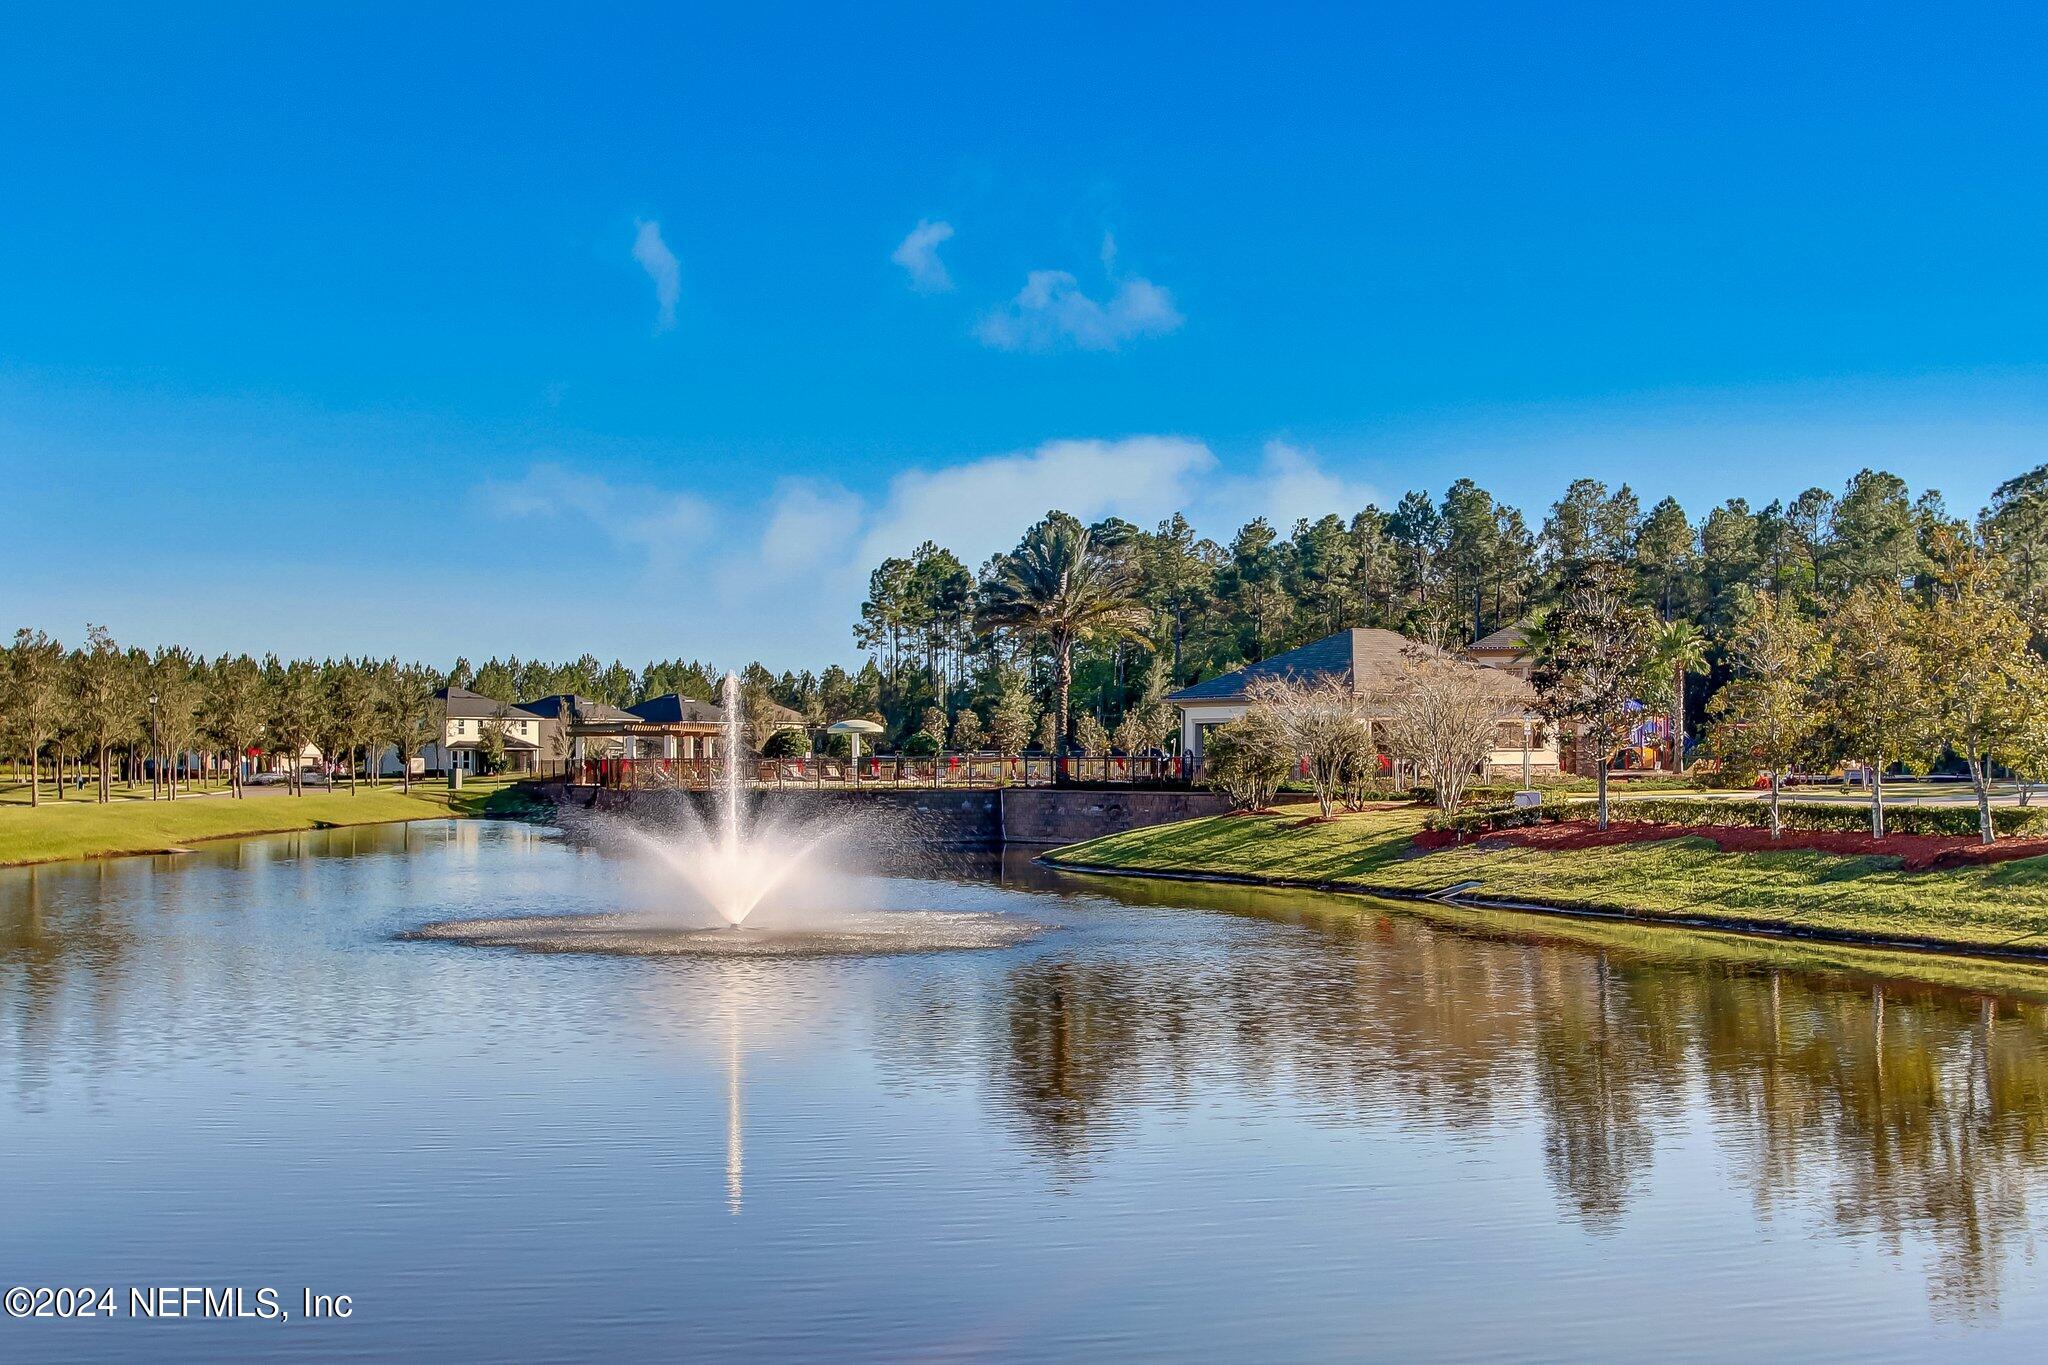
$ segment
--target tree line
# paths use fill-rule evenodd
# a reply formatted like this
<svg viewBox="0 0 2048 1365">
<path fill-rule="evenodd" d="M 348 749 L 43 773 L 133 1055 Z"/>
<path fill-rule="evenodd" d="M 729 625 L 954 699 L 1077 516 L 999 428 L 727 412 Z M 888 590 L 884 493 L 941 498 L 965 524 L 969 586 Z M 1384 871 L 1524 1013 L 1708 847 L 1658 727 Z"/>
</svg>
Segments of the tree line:
<svg viewBox="0 0 2048 1365">
<path fill-rule="evenodd" d="M 412 761 L 439 735 L 444 714 L 434 694 L 445 686 L 467 688 L 507 706 L 548 695 L 574 694 L 625 707 L 672 691 L 707 702 L 716 696 L 720 674 L 707 663 L 679 660 L 651 662 L 637 672 L 587 656 L 565 664 L 493 659 L 478 667 L 461 658 L 448 670 L 392 658 L 286 659 L 225 654 L 209 659 L 181 646 L 122 647 L 103 626 L 91 625 L 77 645 L 68 646 L 40 630 L 21 628 L 0 655 L 0 751 L 28 778 L 31 805 L 89 780 L 97 800 L 110 801 L 115 780 L 149 780 L 154 792 L 174 800 L 195 779 L 220 776 L 241 796 L 251 754 L 277 759 L 294 793 L 304 791 L 301 756 L 316 755 L 323 768 L 346 773 L 353 792 L 359 773 L 377 782 L 378 756 L 395 749 L 402 783 L 409 791 Z M 798 681 L 752 665 L 747 672 L 748 687 L 759 695 L 794 693 Z M 483 725 L 482 745 L 502 744 L 502 731 Z"/>
<path fill-rule="evenodd" d="M 1778 780 L 1801 763 L 1855 762 L 1878 774 L 1906 765 L 1952 764 L 1975 778 L 1987 834 L 1989 773 L 2032 765 L 2039 667 L 2048 637 L 2048 464 L 2004 483 L 1973 521 L 1952 515 L 1938 492 L 1913 493 L 1895 474 L 1863 469 L 1837 493 L 1816 487 L 1759 508 L 1733 497 L 1696 519 L 1669 497 L 1644 510 L 1633 490 L 1573 480 L 1537 525 L 1468 479 L 1437 498 L 1411 491 L 1392 508 L 1300 519 L 1286 537 L 1257 517 L 1219 544 L 1175 514 L 1148 531 L 1113 517 L 1089 525 L 1055 510 L 974 572 L 934 541 L 874 569 L 854 636 L 870 656 L 861 676 L 892 736 L 961 734 L 984 741 L 1002 721 L 1012 741 L 1024 716 L 1051 745 L 1090 750 L 1170 743 L 1169 691 L 1352 626 L 1382 626 L 1422 639 L 1469 643 L 1503 626 L 1521 626 L 1545 714 L 1605 755 L 1646 709 L 1669 717 L 1677 759 L 1711 721 L 1714 757 L 1729 769 Z M 1873 827 L 1882 832 L 1882 782 L 1873 789 Z"/>
<path fill-rule="evenodd" d="M 1537 524 L 1466 478 L 1438 497 L 1411 491 L 1394 506 L 1299 520 L 1287 535 L 1257 517 L 1220 544 L 1175 514 L 1148 531 L 1115 517 L 1088 524 L 1054 510 L 975 571 L 933 541 L 875 567 L 854 630 L 862 665 L 776 673 L 752 663 L 741 674 L 747 706 L 776 701 L 813 724 L 864 715 L 886 726 L 885 746 L 1148 752 L 1174 743 L 1173 689 L 1352 626 L 1383 626 L 1419 638 L 1468 641 L 1510 624 L 1523 627 L 1551 713 L 1601 747 L 1644 704 L 1668 711 L 1680 737 L 1713 720 L 1722 735 L 1767 736 L 1790 709 L 1807 715 L 1799 739 L 1730 745 L 1724 760 L 1776 773 L 1865 731 L 1812 688 L 1917 696 L 1914 715 L 1943 718 L 1871 751 L 1986 773 L 2020 762 L 2028 664 L 2048 641 L 2048 464 L 2004 483 L 1972 522 L 1951 515 L 1937 492 L 1913 493 L 1896 475 L 1864 469 L 1837 493 L 1815 488 L 1757 509 L 1734 497 L 1695 519 L 1669 497 L 1644 510 L 1632 489 L 1573 480 Z M 136 773 L 152 754 L 314 751 L 353 767 L 377 751 L 424 743 L 421 713 L 436 686 L 460 685 L 507 704 L 565 692 L 623 707 L 668 692 L 715 702 L 721 671 L 680 658 L 635 669 L 587 655 L 568 663 L 460 659 L 446 672 L 393 659 L 286 660 L 122 648 L 97 626 L 72 648 L 23 629 L 0 675 L 0 742 L 39 771 L 92 766 L 103 797 L 117 760 Z M 1757 635 L 1759 621 L 1810 626 L 1830 647 L 1792 650 L 1797 666 L 1780 669 Z M 1852 622 L 1912 623 L 1915 641 L 1836 639 Z M 1994 655 L 2009 699 L 1991 708 L 1981 682 L 1941 682 L 1976 658 L 1965 680 L 1986 678 Z M 1980 649 L 1934 640 L 1967 607 Z M 1758 678 L 1797 678 L 1770 691 Z"/>
</svg>

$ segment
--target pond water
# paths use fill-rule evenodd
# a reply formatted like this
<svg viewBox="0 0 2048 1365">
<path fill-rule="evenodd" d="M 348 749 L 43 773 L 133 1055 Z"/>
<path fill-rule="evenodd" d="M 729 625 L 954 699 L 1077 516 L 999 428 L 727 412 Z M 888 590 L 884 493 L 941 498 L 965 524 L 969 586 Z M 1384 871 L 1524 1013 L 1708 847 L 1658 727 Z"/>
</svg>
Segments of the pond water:
<svg viewBox="0 0 2048 1365">
<path fill-rule="evenodd" d="M 692 1358 L 1639 1358 L 2021 1356 L 2048 1330 L 2048 1277 L 2035 1251 L 2048 1200 L 2048 980 L 2013 971 L 1974 984 L 1952 965 L 1797 952 L 1723 938 L 1431 911 L 1317 896 L 1061 876 L 1011 856 L 863 878 L 861 896 L 877 906 L 1012 913 L 1053 927 L 1027 944 L 924 956 L 758 960 L 605 958 L 396 940 L 431 920 L 616 909 L 618 866 L 544 828 L 458 821 L 241 841 L 191 855 L 0 871 L 0 1275 L 11 1286 L 207 1286 L 275 1287 L 295 1319 L 303 1288 L 352 1298 L 347 1321 L 0 1321 L 0 1355 L 16 1359 L 220 1359 L 229 1356 L 551 1358 L 658 1352 Z"/>
</svg>

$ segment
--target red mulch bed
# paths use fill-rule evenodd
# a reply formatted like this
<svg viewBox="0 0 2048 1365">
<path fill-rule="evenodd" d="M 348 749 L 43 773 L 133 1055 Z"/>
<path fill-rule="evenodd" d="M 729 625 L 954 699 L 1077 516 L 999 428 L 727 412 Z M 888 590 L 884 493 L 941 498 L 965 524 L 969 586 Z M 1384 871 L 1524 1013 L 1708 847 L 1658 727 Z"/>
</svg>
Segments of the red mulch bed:
<svg viewBox="0 0 2048 1365">
<path fill-rule="evenodd" d="M 1743 827 L 1706 827 L 1614 821 L 1604 833 L 1589 821 L 1550 823 L 1491 832 L 1478 836 L 1478 842 L 1556 851 L 1562 851 L 1691 837 L 1708 839 L 1724 852 L 1812 850 L 1847 856 L 1887 856 L 1900 858 L 1906 871 L 1938 870 L 2048 855 L 2048 837 L 2006 838 L 1986 847 L 1973 836 L 1889 835 L 1881 841 L 1860 833 L 1785 830 L 1775 841 L 1767 829 Z M 1415 846 L 1431 851 L 1457 843 L 1450 831 L 1423 831 L 1414 837 Z"/>
</svg>

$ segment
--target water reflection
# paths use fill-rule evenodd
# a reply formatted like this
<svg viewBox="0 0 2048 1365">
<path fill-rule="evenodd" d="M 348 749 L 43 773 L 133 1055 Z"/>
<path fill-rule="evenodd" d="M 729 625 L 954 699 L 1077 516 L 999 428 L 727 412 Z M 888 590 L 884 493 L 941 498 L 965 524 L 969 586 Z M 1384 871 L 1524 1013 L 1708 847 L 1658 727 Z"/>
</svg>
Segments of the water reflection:
<svg viewBox="0 0 2048 1365">
<path fill-rule="evenodd" d="M 605 856 L 532 830 L 454 823 L 223 844 L 192 856 L 0 872 L 0 1136 L 22 1161 L 109 1192 L 91 1220 L 22 1194 L 24 1208 L 84 1247 L 79 1268 L 154 1227 L 151 1163 L 168 1149 L 198 1193 L 176 1230 L 235 1252 L 252 1232 L 323 1255 L 335 1226 L 375 1223 L 386 1263 L 472 1219 L 463 1265 L 515 1286 L 654 1265 L 741 1297 L 851 1285 L 839 1307 L 856 1317 L 888 1294 L 933 1293 L 870 1318 L 878 1355 L 914 1353 L 901 1324 L 961 1296 L 1006 1302 L 1054 1265 L 1090 1283 L 1120 1274 L 1188 1286 L 1145 1325 L 1199 1311 L 1224 1288 L 1199 1276 L 1284 1266 L 1301 1296 L 1268 1289 L 1275 1317 L 1348 1322 L 1361 1286 L 1391 1285 L 1421 1258 L 1385 1227 L 1317 1224 L 1315 1200 L 1373 1213 L 1408 1206 L 1361 1196 L 1366 1178 L 1425 1182 L 1437 1245 L 1469 1258 L 1420 1288 L 1473 1297 L 1476 1257 L 1497 1237 L 1576 1268 L 1585 1295 L 1685 1293 L 1672 1271 L 1638 1264 L 1647 1236 L 1699 1261 L 1747 1256 L 1769 1235 L 1776 1257 L 1842 1277 L 1867 1254 L 1921 1274 L 1937 1317 L 2024 1319 L 2034 1215 L 2048 1170 L 2048 976 L 1728 940 L 1231 889 L 1062 878 L 1015 860 L 925 859 L 881 888 L 901 908 L 1005 909 L 1062 925 L 1042 940 L 989 954 L 812 962 L 661 963 L 523 956 L 392 942 L 395 931 L 440 918 L 601 910 L 618 885 Z M 702 1316 L 742 1355 L 760 1321 L 811 1321 L 791 1298 L 719 1319 L 710 1292 Z M 1442 1194 L 1475 1170 L 1529 1205 L 1491 1222 Z M 1091 1251 L 1089 1212 L 1107 1208 L 1134 1250 Z M 378 1198 L 290 1164 L 304 1152 L 348 1167 Z M 320 1216 L 276 1212 L 311 1188 L 340 1191 Z M 1501 1313 L 1540 1313 L 1552 1288 L 1524 1289 Z M 1126 1337 L 1080 1336 L 1057 1343 L 1077 1356 Z M 106 1123 L 125 1124 L 134 1153 L 106 1148 Z M 1770 1269 L 1738 1287 L 1768 1296 Z M 694 1303 L 668 1286 L 668 1312 Z"/>
<path fill-rule="evenodd" d="M 903 1002 L 898 1066 L 947 1066 L 948 1049 L 923 1030 L 978 1029 L 1002 1112 L 1022 1142 L 1077 1177 L 1144 1113 L 1180 1105 L 1209 1082 L 1229 1093 L 1302 1106 L 1322 1123 L 1429 1129 L 1476 1140 L 1530 1117 L 1540 1122 L 1545 1169 L 1562 1213 L 1597 1235 L 1611 1232 L 1654 1184 L 1660 1135 L 1682 1132 L 1688 1112 L 1705 1114 L 1719 1151 L 1751 1196 L 1758 1218 L 1807 1215 L 1897 1253 L 1911 1240 L 1932 1245 L 1928 1289 L 1938 1312 L 1974 1313 L 1997 1306 L 2002 1261 L 2029 1236 L 2029 1189 L 2044 1173 L 2048 1059 L 2038 1002 L 1929 984 L 1769 966 L 1770 947 L 1748 949 L 1764 961 L 1697 961 L 1630 946 L 1521 939 L 1422 922 L 1399 908 L 1305 912 L 1306 898 L 1186 887 L 1122 887 L 1090 880 L 1087 891 L 1128 901 L 1206 905 L 1287 930 L 1226 934 L 1222 941 L 1060 946 L 1013 964 L 978 1019 L 918 998 Z"/>
</svg>

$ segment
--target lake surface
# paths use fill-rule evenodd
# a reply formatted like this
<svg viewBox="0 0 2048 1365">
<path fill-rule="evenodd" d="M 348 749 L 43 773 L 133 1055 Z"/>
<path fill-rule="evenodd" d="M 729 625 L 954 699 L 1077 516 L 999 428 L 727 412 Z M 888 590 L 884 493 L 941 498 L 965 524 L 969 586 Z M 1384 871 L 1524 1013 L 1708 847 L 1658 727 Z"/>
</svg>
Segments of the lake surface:
<svg viewBox="0 0 2048 1365">
<path fill-rule="evenodd" d="M 2048 1335 L 2048 1273 L 2036 1251 L 2048 1203 L 2048 978 L 2006 973 L 1988 990 L 1941 979 L 1955 970 L 1686 935 L 1431 911 L 1309 895 L 1063 877 L 1012 856 L 860 880 L 862 898 L 891 907 L 999 910 L 1055 926 L 1033 943 L 979 953 L 793 961 L 644 960 L 542 955 L 393 940 L 435 919 L 617 909 L 620 866 L 543 828 L 457 821 L 242 841 L 189 855 L 0 871 L 0 1277 L 9 1285 L 117 1286 L 275 1287 L 296 1320 L 302 1288 L 352 1297 L 346 1322 L 0 1321 L 0 1358 L 579 1358 L 632 1352 L 687 1358 L 1437 1358 L 2034 1357 Z"/>
</svg>

